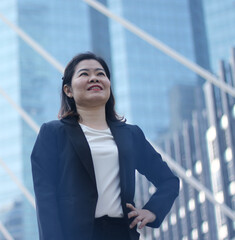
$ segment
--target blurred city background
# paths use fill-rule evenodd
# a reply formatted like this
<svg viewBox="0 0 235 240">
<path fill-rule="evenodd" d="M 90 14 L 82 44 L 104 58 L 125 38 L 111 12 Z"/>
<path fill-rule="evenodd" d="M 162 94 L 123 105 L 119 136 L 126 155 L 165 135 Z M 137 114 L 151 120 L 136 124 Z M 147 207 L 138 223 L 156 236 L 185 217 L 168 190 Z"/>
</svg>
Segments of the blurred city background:
<svg viewBox="0 0 235 240">
<path fill-rule="evenodd" d="M 117 112 L 127 118 L 128 122 L 139 125 L 146 135 L 162 154 L 164 159 L 181 179 L 181 187 L 180 194 L 171 211 L 159 229 L 147 228 L 141 232 L 142 239 L 151 240 L 157 239 L 171 240 L 208 239 L 206 240 L 235 239 L 235 74 L 235 0 L 101 0 L 97 1 L 79 0 L 42 0 L 38 1 L 28 0 L 0 0 L 0 240 L 38 240 L 36 215 L 33 196 L 30 156 L 40 124 L 57 118 L 60 102 L 61 79 L 63 68 L 72 57 L 80 52 L 91 51 L 103 57 L 108 63 L 111 70 L 111 80 L 116 102 Z M 139 207 L 143 206 L 155 189 L 145 178 L 137 174 L 136 202 Z"/>
</svg>

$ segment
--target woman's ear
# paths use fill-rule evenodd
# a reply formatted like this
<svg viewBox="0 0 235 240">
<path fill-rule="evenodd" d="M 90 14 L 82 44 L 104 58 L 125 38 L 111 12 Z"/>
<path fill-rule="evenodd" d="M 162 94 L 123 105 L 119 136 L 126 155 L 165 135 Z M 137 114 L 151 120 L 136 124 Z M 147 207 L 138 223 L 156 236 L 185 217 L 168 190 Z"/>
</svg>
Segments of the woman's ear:
<svg viewBox="0 0 235 240">
<path fill-rule="evenodd" d="M 66 84 L 63 86 L 63 90 L 68 97 L 71 98 L 73 97 L 71 86 L 69 86 Z"/>
</svg>

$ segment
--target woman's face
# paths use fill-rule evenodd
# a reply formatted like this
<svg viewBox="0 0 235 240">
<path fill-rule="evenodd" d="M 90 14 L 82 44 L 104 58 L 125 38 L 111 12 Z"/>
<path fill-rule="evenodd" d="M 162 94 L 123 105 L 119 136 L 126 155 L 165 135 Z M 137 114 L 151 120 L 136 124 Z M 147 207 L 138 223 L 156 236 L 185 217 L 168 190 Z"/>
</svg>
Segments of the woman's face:
<svg viewBox="0 0 235 240">
<path fill-rule="evenodd" d="M 74 74 L 72 78 L 71 87 L 65 85 L 64 90 L 67 96 L 75 98 L 74 99 L 77 107 L 88 107 L 104 106 L 108 100 L 110 96 L 110 82 L 101 64 L 95 60 L 92 59 L 88 60 L 84 60 L 78 63 L 75 69 Z"/>
</svg>

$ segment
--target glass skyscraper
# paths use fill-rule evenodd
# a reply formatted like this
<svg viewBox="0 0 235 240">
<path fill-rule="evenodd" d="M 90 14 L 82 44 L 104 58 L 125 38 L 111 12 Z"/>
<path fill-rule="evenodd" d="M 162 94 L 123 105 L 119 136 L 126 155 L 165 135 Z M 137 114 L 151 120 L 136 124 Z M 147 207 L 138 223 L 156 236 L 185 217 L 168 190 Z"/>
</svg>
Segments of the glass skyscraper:
<svg viewBox="0 0 235 240">
<path fill-rule="evenodd" d="M 153 139 L 162 131 L 169 127 L 169 92 L 172 87 L 179 84 L 193 85 L 197 84 L 198 80 L 197 76 L 191 71 L 153 47 L 138 37 L 123 28 L 116 22 L 110 21 L 110 35 L 114 82 L 119 112 L 125 115 L 128 121 L 135 123 L 141 126 L 148 137 Z M 137 0 L 109 0 L 108 6 L 112 12 L 125 18 L 183 55 L 192 61 L 208 68 L 207 47 L 205 42 L 195 37 L 199 35 L 203 39 L 205 39 L 205 31 L 203 23 L 201 1 L 194 2 L 186 0 L 178 1 L 173 0 L 163 1 L 150 0 L 145 2 Z M 197 51 L 199 47 L 202 47 L 203 53 Z"/>
<path fill-rule="evenodd" d="M 15 174 L 19 178 L 21 179 L 22 162 L 21 133 L 20 118 L 17 112 L 9 105 L 5 99 L 0 96 L 0 123 L 1 127 L 0 132 L 0 157 Z M 19 69 L 19 56 L 17 36 L 1 21 L 0 22 L 0 86 L 14 101 L 19 102 L 21 97 L 19 91 L 20 86 Z M 17 187 L 11 180 L 1 166 L 0 168 L 0 220 L 3 224 L 7 221 L 10 213 L 12 214 L 12 220 L 16 222 L 18 217 L 15 206 L 17 202 L 21 201 L 22 197 Z M 8 17 L 13 23 L 17 23 L 18 14 L 15 0 L 4 0 L 0 2 L 0 12 Z M 12 226 L 10 231 L 17 233 L 17 226 Z M 2 239 L 1 233 L 0 235 L 0 239 Z M 19 223 L 18 227 L 21 226 Z"/>
<path fill-rule="evenodd" d="M 207 82 L 203 85 L 206 106 L 203 111 L 193 111 L 191 122 L 187 120 L 182 121 L 183 129 L 161 139 L 158 144 L 185 169 L 188 176 L 192 176 L 199 180 L 213 195 L 220 204 L 224 204 L 232 211 L 234 211 L 235 203 L 235 161 L 234 157 L 235 149 L 234 145 L 235 137 L 235 99 L 230 97 L 229 95 L 211 84 Z M 153 239 L 171 239 L 178 240 L 191 239 L 226 240 L 235 238 L 235 228 L 234 221 L 217 205 L 212 204 L 206 197 L 203 190 L 197 191 L 188 184 L 182 181 L 180 194 L 171 211 L 159 229 L 153 231 Z M 235 86 L 235 75 L 230 73 L 229 68 L 225 68 L 225 61 L 221 66 L 221 73 L 220 81 L 226 82 L 232 78 L 232 85 Z M 229 64 L 234 70 L 235 64 L 235 58 L 233 53 L 233 61 Z M 216 99 L 215 90 L 219 91 L 220 95 Z"/>
<path fill-rule="evenodd" d="M 217 69 L 219 68 L 219 64 L 218 64 L 220 60 L 228 60 L 231 56 L 231 48 L 235 46 L 235 30 L 234 26 L 235 18 L 235 0 L 222 0 L 224 1 L 216 0 L 204 0 L 203 2 L 205 15 L 205 19 L 209 51 L 211 65 L 213 72 L 217 73 Z"/>
</svg>

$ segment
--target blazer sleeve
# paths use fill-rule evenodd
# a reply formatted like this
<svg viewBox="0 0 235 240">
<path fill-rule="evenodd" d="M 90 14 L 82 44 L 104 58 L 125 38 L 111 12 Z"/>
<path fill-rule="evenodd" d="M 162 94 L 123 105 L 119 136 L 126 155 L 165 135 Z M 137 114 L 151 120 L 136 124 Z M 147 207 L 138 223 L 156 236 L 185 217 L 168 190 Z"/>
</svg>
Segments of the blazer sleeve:
<svg viewBox="0 0 235 240">
<path fill-rule="evenodd" d="M 37 214 L 38 223 L 40 240 L 64 240 L 62 232 L 60 218 L 58 212 L 58 205 L 56 195 L 56 177 L 57 173 L 58 157 L 57 147 L 55 133 L 53 133 L 52 127 L 47 125 L 48 124 L 43 124 L 41 128 L 32 152 L 31 157 L 32 171 L 34 188 L 36 200 Z"/>
<path fill-rule="evenodd" d="M 167 214 L 170 210 L 179 192 L 179 180 L 172 172 L 166 163 L 162 160 L 161 156 L 152 146 L 146 139 L 141 129 L 136 125 L 135 137 L 137 144 L 135 152 L 136 154 L 135 159 L 137 159 L 137 170 L 147 178 L 157 189 L 157 190 L 151 197 L 148 201 L 143 208 L 148 210 L 152 212 L 156 215 L 156 219 L 154 222 L 147 224 L 147 226 L 154 227 L 159 227 Z"/>
</svg>

